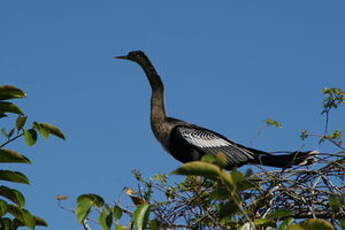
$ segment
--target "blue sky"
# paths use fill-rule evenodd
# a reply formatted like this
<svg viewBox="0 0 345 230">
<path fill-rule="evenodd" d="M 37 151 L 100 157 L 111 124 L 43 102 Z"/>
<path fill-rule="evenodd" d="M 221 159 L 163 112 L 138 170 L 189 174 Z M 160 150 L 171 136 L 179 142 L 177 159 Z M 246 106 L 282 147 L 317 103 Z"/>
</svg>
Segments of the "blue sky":
<svg viewBox="0 0 345 230">
<path fill-rule="evenodd" d="M 269 151 L 299 149 L 303 143 L 298 137 L 301 128 L 320 134 L 324 119 L 320 114 L 322 103 L 321 89 L 325 87 L 345 87 L 345 3 L 341 1 L 255 1 L 221 1 L 214 3 L 203 1 L 174 1 L 169 3 L 160 1 L 73 0 L 49 1 L 38 0 L 34 1 L 1 1 L 0 6 L 0 67 L 1 83 L 20 87 L 28 93 L 27 99 L 18 102 L 32 120 L 57 124 L 65 133 L 68 138 L 65 142 L 52 138 L 48 141 L 41 141 L 34 147 L 30 148 L 19 142 L 9 147 L 26 154 L 33 160 L 33 166 L 19 166 L 31 178 L 32 186 L 18 186 L 27 196 L 28 209 L 47 220 L 51 229 L 81 229 L 73 215 L 58 208 L 55 196 L 60 193 L 71 197 L 66 206 L 73 207 L 75 199 L 79 194 L 93 192 L 104 196 L 109 202 L 114 201 L 123 187 L 134 185 L 130 170 L 139 169 L 146 177 L 158 172 L 167 173 L 181 165 L 161 149 L 151 133 L 149 122 L 149 105 L 150 89 L 142 70 L 133 63 L 111 59 L 117 55 L 123 55 L 132 50 L 140 49 L 145 51 L 155 65 L 166 85 L 166 102 L 169 115 L 215 130 L 240 143 L 248 145 L 251 139 L 263 125 L 263 120 L 269 117 L 281 121 L 284 127 L 280 129 L 267 129 L 255 142 L 253 146 Z M 330 129 L 338 128 L 343 129 L 344 110 L 339 110 L 332 115 Z M 308 141 L 305 149 L 329 150 L 326 145 L 319 145 Z"/>
</svg>

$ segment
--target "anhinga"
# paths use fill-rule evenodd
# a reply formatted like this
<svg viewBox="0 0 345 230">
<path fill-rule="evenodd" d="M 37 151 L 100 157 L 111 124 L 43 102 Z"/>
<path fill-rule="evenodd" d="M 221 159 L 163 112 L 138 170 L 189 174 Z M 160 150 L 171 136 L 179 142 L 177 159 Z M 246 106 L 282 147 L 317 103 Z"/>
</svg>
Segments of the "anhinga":
<svg viewBox="0 0 345 230">
<path fill-rule="evenodd" d="M 298 152 L 282 155 L 274 155 L 238 144 L 215 132 L 184 121 L 173 118 L 167 116 L 164 103 L 164 86 L 162 81 L 148 57 L 141 51 L 133 51 L 124 56 L 119 56 L 115 58 L 130 60 L 140 65 L 144 71 L 148 79 L 152 89 L 151 106 L 151 125 L 154 135 L 167 151 L 176 159 L 184 163 L 192 161 L 200 160 L 203 155 L 208 154 L 215 155 L 222 152 L 226 157 L 227 165 L 227 169 L 238 167 L 245 164 L 257 164 L 276 167 L 285 168 L 295 165 L 305 165 L 312 162 L 312 156 L 318 153 L 317 151 Z"/>
</svg>

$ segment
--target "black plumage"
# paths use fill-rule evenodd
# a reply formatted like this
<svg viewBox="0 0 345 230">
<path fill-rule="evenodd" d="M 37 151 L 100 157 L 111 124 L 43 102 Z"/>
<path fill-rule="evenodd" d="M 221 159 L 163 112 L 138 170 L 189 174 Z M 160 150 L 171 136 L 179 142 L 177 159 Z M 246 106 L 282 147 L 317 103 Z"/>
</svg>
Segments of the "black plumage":
<svg viewBox="0 0 345 230">
<path fill-rule="evenodd" d="M 170 135 L 170 149 L 173 155 L 179 156 L 184 150 L 188 149 L 187 153 L 195 151 L 195 152 L 191 157 L 192 159 L 187 160 L 182 157 L 179 161 L 185 162 L 195 160 L 199 160 L 203 154 L 210 154 L 215 155 L 219 153 L 224 153 L 227 157 L 227 163 L 232 166 L 240 166 L 243 164 L 247 163 L 255 158 L 255 154 L 247 149 L 243 148 L 227 139 L 219 134 L 206 129 L 194 126 L 195 127 L 190 127 L 181 125 L 175 127 L 172 131 Z M 175 145 L 178 148 L 174 148 Z M 188 156 L 189 154 L 185 154 Z"/>
<path fill-rule="evenodd" d="M 299 165 L 310 164 L 313 160 L 313 156 L 318 153 L 317 151 L 295 152 L 282 155 L 273 155 L 269 153 L 240 145 L 215 132 L 184 121 L 173 118 L 167 117 L 164 102 L 164 85 L 154 67 L 145 54 L 141 51 L 133 51 L 124 56 L 120 56 L 115 58 L 131 60 L 139 64 L 143 69 L 148 79 L 152 89 L 151 104 L 151 125 L 154 135 L 167 151 L 176 159 L 184 163 L 192 161 L 200 160 L 203 155 L 208 154 L 215 155 L 222 152 L 226 157 L 227 169 L 241 166 L 245 164 L 259 164 L 269 166 L 284 168 L 290 167 L 293 165 Z"/>
</svg>

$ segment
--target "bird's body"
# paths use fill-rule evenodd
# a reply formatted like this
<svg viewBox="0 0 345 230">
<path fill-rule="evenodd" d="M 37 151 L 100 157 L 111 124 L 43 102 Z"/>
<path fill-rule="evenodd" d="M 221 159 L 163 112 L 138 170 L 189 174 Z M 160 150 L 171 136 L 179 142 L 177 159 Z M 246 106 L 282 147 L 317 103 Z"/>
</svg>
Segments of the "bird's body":
<svg viewBox="0 0 345 230">
<path fill-rule="evenodd" d="M 266 152 L 246 147 L 236 143 L 228 139 L 222 135 L 215 132 L 184 121 L 166 116 L 164 100 L 164 85 L 154 67 L 145 54 L 141 51 L 133 51 L 124 56 L 116 57 L 122 59 L 127 59 L 138 63 L 143 69 L 148 79 L 152 89 L 151 104 L 151 127 L 154 134 L 157 139 L 162 145 L 175 159 L 184 163 L 192 161 L 200 160 L 203 155 L 208 154 L 215 155 L 222 152 L 226 157 L 227 169 L 238 167 L 248 163 L 285 168 L 294 165 L 309 164 L 311 157 L 317 153 L 316 151 L 298 152 L 282 155 L 273 155 Z"/>
</svg>

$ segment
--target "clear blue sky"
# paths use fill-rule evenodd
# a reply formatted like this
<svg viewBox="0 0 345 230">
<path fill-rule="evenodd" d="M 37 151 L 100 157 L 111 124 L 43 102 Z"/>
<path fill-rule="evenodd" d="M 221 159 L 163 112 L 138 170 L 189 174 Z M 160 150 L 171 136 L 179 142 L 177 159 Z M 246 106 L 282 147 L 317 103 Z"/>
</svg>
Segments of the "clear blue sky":
<svg viewBox="0 0 345 230">
<path fill-rule="evenodd" d="M 345 87 L 345 3 L 341 1 L 221 1 L 216 3 L 197 1 L 159 1 L 73 0 L 47 1 L 39 0 L 34 1 L 0 1 L 0 66 L 1 84 L 10 84 L 24 89 L 28 94 L 28 98 L 19 102 L 31 119 L 55 124 L 62 128 L 68 139 L 64 142 L 51 137 L 49 141 L 41 141 L 33 148 L 17 143 L 10 147 L 27 155 L 33 160 L 33 166 L 19 166 L 31 178 L 32 186 L 17 186 L 26 192 L 28 207 L 32 212 L 45 218 L 50 225 L 49 229 L 81 229 L 73 215 L 58 208 L 54 197 L 59 193 L 70 196 L 67 206 L 73 206 L 75 198 L 82 193 L 92 192 L 102 195 L 109 201 L 115 200 L 122 187 L 134 185 L 130 170 L 135 169 L 141 170 L 146 177 L 158 172 L 167 173 L 181 165 L 164 152 L 151 133 L 149 122 L 149 85 L 141 69 L 133 63 L 112 59 L 113 56 L 127 54 L 129 50 L 140 49 L 145 51 L 156 66 L 166 85 L 167 104 L 169 115 L 213 129 L 242 144 L 247 144 L 263 124 L 262 120 L 271 117 L 282 122 L 284 129 L 268 129 L 254 142 L 254 147 L 270 151 L 299 149 L 303 143 L 298 137 L 300 130 L 305 128 L 315 133 L 321 132 L 323 119 L 321 115 L 321 89 L 325 87 Z M 344 110 L 340 110 L 332 115 L 330 128 L 344 128 Z M 308 144 L 305 149 L 324 149 L 325 145 Z"/>
</svg>

